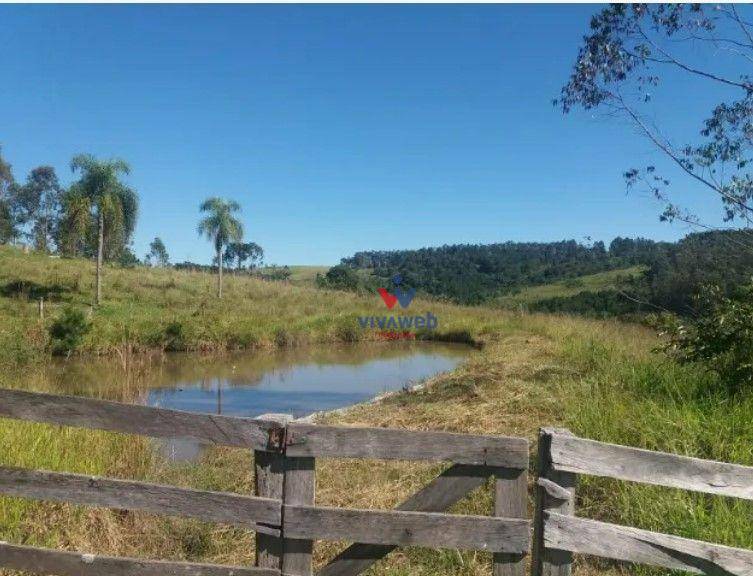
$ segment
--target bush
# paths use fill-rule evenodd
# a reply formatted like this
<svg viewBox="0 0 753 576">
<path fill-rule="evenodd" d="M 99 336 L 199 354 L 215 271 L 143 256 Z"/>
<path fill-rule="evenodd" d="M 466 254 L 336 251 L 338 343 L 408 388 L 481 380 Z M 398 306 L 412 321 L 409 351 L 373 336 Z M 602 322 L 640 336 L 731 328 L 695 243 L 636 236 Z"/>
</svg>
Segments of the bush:
<svg viewBox="0 0 753 576">
<path fill-rule="evenodd" d="M 52 353 L 58 355 L 70 354 L 80 345 L 83 338 L 90 329 L 90 325 L 84 312 L 71 306 L 66 306 L 58 317 L 51 325 L 49 329 Z"/>
<path fill-rule="evenodd" d="M 360 285 L 359 277 L 356 271 L 349 267 L 344 265 L 336 265 L 328 270 L 325 276 L 317 275 L 317 283 L 319 287 L 343 290 L 357 290 Z"/>
<path fill-rule="evenodd" d="M 682 321 L 676 317 L 666 316 L 661 319 L 663 334 L 669 338 L 662 349 L 681 363 L 700 363 L 718 375 L 728 392 L 735 393 L 753 385 L 753 285 L 739 290 L 733 297 L 726 297 L 719 287 L 706 288 L 698 299 L 698 316 Z"/>
<path fill-rule="evenodd" d="M 178 321 L 172 321 L 164 328 L 164 346 L 167 351 L 183 351 L 186 347 L 186 338 L 183 325 Z"/>
</svg>

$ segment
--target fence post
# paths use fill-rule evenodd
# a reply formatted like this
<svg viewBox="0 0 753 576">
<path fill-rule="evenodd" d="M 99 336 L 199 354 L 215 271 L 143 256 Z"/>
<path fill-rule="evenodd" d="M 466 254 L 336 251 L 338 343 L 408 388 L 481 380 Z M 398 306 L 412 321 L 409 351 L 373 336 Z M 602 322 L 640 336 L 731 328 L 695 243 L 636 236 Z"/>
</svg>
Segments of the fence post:
<svg viewBox="0 0 753 576">
<path fill-rule="evenodd" d="M 257 450 L 254 453 L 256 495 L 258 496 L 282 500 L 284 479 L 283 470 L 284 455 L 275 453 Z M 256 566 L 263 568 L 270 568 L 279 570 L 281 566 L 282 550 L 282 538 L 256 532 Z"/>
<path fill-rule="evenodd" d="M 260 451 L 255 451 L 255 474 L 257 495 L 281 500 L 283 504 L 310 505 L 314 503 L 315 493 L 315 459 L 311 457 L 287 457 L 284 453 Z M 280 570 L 287 576 L 310 576 L 312 572 L 312 562 L 313 540 L 307 540 L 284 538 L 284 508 L 283 511 L 283 524 L 280 537 L 256 533 L 256 566 Z M 260 419 L 274 422 L 284 427 L 294 418 L 290 415 L 280 414 L 269 414 L 258 417 Z"/>
<path fill-rule="evenodd" d="M 554 471 L 551 466 L 551 437 L 553 433 L 572 435 L 567 429 L 541 428 L 539 434 L 537 469 L 536 503 L 535 507 L 532 568 L 532 576 L 570 576 L 572 563 L 572 554 L 568 552 L 546 548 L 544 540 L 544 518 L 545 512 L 550 511 L 565 515 L 574 515 L 575 491 L 577 480 L 577 475 L 570 473 Z"/>
<path fill-rule="evenodd" d="M 283 503 L 287 505 L 313 505 L 315 498 L 315 457 L 285 457 Z M 310 576 L 312 572 L 312 562 L 313 540 L 284 538 L 283 543 L 282 571 L 285 576 Z M 283 524 L 285 514 L 283 510 Z"/>
<path fill-rule="evenodd" d="M 495 470 L 495 489 L 494 516 L 513 518 L 527 518 L 527 470 L 522 470 L 506 468 Z M 493 558 L 493 576 L 525 576 L 525 554 L 494 553 Z"/>
</svg>

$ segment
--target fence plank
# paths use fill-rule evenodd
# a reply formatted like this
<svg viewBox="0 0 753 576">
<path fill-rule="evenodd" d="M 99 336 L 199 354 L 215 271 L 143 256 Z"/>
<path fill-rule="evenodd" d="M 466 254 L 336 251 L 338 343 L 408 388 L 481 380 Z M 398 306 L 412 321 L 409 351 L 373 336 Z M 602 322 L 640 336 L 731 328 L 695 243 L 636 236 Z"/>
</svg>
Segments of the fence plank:
<svg viewBox="0 0 753 576">
<path fill-rule="evenodd" d="M 284 532 L 286 536 L 301 538 L 317 538 L 335 540 L 354 540 L 359 542 L 405 546 L 424 546 L 436 548 L 447 548 L 519 553 L 528 552 L 529 524 L 528 520 L 417 512 L 364 510 L 285 505 L 283 511 L 285 525 Z"/>
<path fill-rule="evenodd" d="M 496 468 L 468 465 L 453 465 L 397 507 L 396 510 L 412 511 L 441 512 L 458 502 L 470 492 L 484 485 L 488 477 L 495 472 Z M 357 543 L 352 545 L 338 555 L 326 566 L 318 572 L 318 576 L 356 576 L 398 547 L 391 545 Z"/>
<path fill-rule="evenodd" d="M 147 483 L 103 478 L 74 474 L 30 470 L 18 468 L 0 467 L 0 493 L 6 495 L 67 502 L 79 504 L 146 511 L 159 514 L 176 515 L 196 518 L 206 521 L 219 522 L 279 534 L 279 529 L 255 524 L 261 522 L 279 527 L 281 520 L 281 501 L 225 493 L 187 489 Z"/>
<path fill-rule="evenodd" d="M 546 516 L 545 544 L 550 547 L 623 561 L 646 564 L 697 573 L 721 575 L 741 575 L 750 576 L 753 572 L 753 551 L 735 548 L 622 526 L 548 512 Z"/>
<path fill-rule="evenodd" d="M 277 452 L 254 451 L 255 477 L 255 489 L 257 496 L 271 498 L 279 500 L 283 499 L 285 456 Z M 256 550 L 256 567 L 280 570 L 282 565 L 282 537 L 274 536 L 257 531 L 255 540 Z"/>
<path fill-rule="evenodd" d="M 0 567 L 34 573 L 62 576 L 279 576 L 279 572 L 273 570 L 219 565 L 162 561 L 92 555 L 10 544 L 0 541 Z"/>
<path fill-rule="evenodd" d="M 570 472 L 558 471 L 552 468 L 551 453 L 552 438 L 556 435 L 564 437 L 571 433 L 567 430 L 548 428 L 542 428 L 539 434 L 537 469 L 539 479 L 536 489 L 536 500 L 534 518 L 534 525 L 532 571 L 533 576 L 571 576 L 572 554 L 568 551 L 548 549 L 544 544 L 545 532 L 545 516 L 549 511 L 567 515 L 574 515 L 575 488 L 578 478 Z"/>
<path fill-rule="evenodd" d="M 414 431 L 378 428 L 366 428 L 327 426 L 299 423 L 291 423 L 288 428 L 288 434 L 286 454 L 290 456 L 311 456 L 410 460 L 450 461 L 459 464 L 497 466 L 524 469 L 528 466 L 528 443 L 527 439 L 498 436 L 478 436 L 445 432 Z"/>
<path fill-rule="evenodd" d="M 205 414 L 199 414 L 85 398 L 34 393 L 16 390 L 0 389 L 0 417 L 128 433 L 161 438 L 184 438 L 226 446 L 257 449 L 274 449 L 282 436 L 276 423 L 252 419 Z"/>
<path fill-rule="evenodd" d="M 284 503 L 295 505 L 313 505 L 315 497 L 315 459 L 308 457 L 298 458 L 286 457 L 284 484 Z M 300 539 L 285 537 L 283 541 L 283 550 L 282 571 L 287 576 L 310 576 L 312 572 L 312 562 L 313 540 L 309 539 Z"/>
<path fill-rule="evenodd" d="M 574 437 L 554 435 L 552 442 L 552 459 L 554 468 L 560 470 L 701 492 L 753 500 L 753 467 L 732 464 L 606 443 Z"/>
<path fill-rule="evenodd" d="M 527 518 L 528 511 L 527 470 L 519 470 L 503 469 L 495 472 L 495 492 L 494 515 L 498 517 L 517 518 Z M 493 558 L 493 576 L 524 576 L 526 572 L 525 567 L 525 555 L 512 553 L 494 553 Z"/>
</svg>

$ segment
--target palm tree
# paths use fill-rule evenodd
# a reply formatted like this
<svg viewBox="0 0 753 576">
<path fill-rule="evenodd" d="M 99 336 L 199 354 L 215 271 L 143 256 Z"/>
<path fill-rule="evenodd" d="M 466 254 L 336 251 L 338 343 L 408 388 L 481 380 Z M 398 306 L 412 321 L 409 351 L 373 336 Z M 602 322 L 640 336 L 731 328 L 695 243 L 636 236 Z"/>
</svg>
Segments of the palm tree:
<svg viewBox="0 0 753 576">
<path fill-rule="evenodd" d="M 241 210 L 240 205 L 234 201 L 213 197 L 206 200 L 201 204 L 200 211 L 209 214 L 200 221 L 198 228 L 198 233 L 207 237 L 214 245 L 218 266 L 218 298 L 222 299 L 223 248 L 231 243 L 241 241 L 243 234 L 243 226 L 233 215 Z"/>
<path fill-rule="evenodd" d="M 77 201 L 70 204 L 79 211 L 85 207 L 96 219 L 97 239 L 96 284 L 96 304 L 100 305 L 102 286 L 102 266 L 105 248 L 105 229 L 108 228 L 108 236 L 110 248 L 121 249 L 134 231 L 138 207 L 138 197 L 133 190 L 120 181 L 120 176 L 130 174 L 130 166 L 121 159 L 101 161 L 89 154 L 82 154 L 74 157 L 71 162 L 72 171 L 81 173 L 80 180 L 72 186 Z"/>
<path fill-rule="evenodd" d="M 91 223 L 90 204 L 88 199 L 80 190 L 78 186 L 74 184 L 64 193 L 62 203 L 62 215 L 57 234 L 57 243 L 62 253 L 68 256 L 78 256 L 85 253 L 86 242 Z"/>
</svg>

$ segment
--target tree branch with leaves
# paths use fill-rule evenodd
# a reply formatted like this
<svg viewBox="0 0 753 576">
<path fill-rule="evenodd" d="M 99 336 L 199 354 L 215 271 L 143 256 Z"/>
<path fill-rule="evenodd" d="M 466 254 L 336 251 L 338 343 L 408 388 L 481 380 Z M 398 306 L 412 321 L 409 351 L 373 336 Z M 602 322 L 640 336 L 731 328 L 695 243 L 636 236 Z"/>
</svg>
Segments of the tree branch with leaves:
<svg viewBox="0 0 753 576">
<path fill-rule="evenodd" d="M 748 170 L 753 142 L 753 83 L 745 71 L 753 59 L 753 27 L 739 15 L 737 7 L 691 4 L 613 4 L 592 17 L 589 34 L 585 36 L 569 79 L 554 102 L 566 113 L 577 107 L 587 110 L 603 109 L 627 119 L 657 150 L 677 167 L 682 175 L 689 177 L 721 198 L 724 221 L 741 220 L 748 225 L 753 215 L 753 176 Z M 714 107 L 699 127 L 699 141 L 676 147 L 649 118 L 649 111 L 644 108 L 652 101 L 652 91 L 660 89 L 662 75 L 670 71 L 684 73 L 703 83 L 714 84 L 729 89 L 728 99 Z M 695 217 L 669 199 L 670 178 L 657 173 L 654 165 L 626 170 L 624 176 L 629 187 L 648 184 L 647 189 L 666 205 L 661 219 L 697 222 Z M 690 62 L 678 53 L 678 47 L 694 42 L 696 48 L 725 52 L 733 67 L 740 56 L 740 73 L 733 77 L 705 66 L 706 60 L 698 64 Z"/>
</svg>

